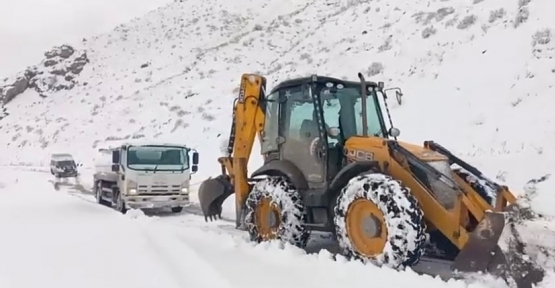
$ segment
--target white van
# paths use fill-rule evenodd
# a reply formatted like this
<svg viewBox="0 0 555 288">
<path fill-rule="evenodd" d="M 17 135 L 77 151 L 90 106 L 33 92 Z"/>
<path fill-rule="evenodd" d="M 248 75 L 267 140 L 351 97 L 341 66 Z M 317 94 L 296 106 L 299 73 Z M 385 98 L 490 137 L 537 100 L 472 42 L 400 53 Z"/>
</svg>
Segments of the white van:
<svg viewBox="0 0 555 288">
<path fill-rule="evenodd" d="M 51 154 L 50 166 L 50 170 L 51 174 L 58 178 L 64 178 L 75 177 L 79 176 L 78 168 L 77 168 L 80 164 L 78 165 L 71 154 L 63 153 Z"/>
</svg>

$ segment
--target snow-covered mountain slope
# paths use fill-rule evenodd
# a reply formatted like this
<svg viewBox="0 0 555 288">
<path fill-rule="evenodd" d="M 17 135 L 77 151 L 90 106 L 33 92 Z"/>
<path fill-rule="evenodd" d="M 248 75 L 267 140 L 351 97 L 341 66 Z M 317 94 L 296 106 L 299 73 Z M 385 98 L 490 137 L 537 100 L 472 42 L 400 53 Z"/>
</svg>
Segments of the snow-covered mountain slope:
<svg viewBox="0 0 555 288">
<path fill-rule="evenodd" d="M 2 45 L 0 45 L 0 75 L 5 76 L 10 73 L 17 72 L 25 66 L 34 64 L 41 59 L 42 53 L 54 45 L 59 45 L 65 42 L 75 42 L 93 35 L 110 31 L 115 26 L 128 21 L 172 0 L 124 0 L 100 1 L 74 0 L 70 1 L 56 0 L 28 0 L 24 1 L 16 0 L 2 0 L 0 12 L 0 37 Z"/>
<path fill-rule="evenodd" d="M 6 151 L 1 159 L 4 164 L 44 164 L 50 152 L 67 151 L 90 163 L 92 152 L 107 140 L 130 137 L 155 137 L 181 141 L 198 149 L 203 154 L 200 178 L 216 173 L 221 139 L 229 130 L 231 103 L 236 94 L 241 74 L 247 72 L 261 73 L 269 78 L 271 84 L 290 77 L 315 73 L 355 79 L 358 71 L 364 71 L 371 80 L 384 80 L 388 86 L 401 86 L 406 96 L 402 107 L 390 102 L 395 125 L 401 129 L 403 140 L 417 142 L 433 139 L 482 167 L 492 176 L 509 183 L 518 191 L 530 180 L 551 173 L 555 168 L 555 148 L 547 144 L 555 141 L 554 116 L 549 110 L 552 102 L 555 44 L 550 38 L 555 25 L 550 14 L 555 4 L 548 0 L 427 1 L 415 5 L 413 1 L 359 1 L 255 0 L 233 1 L 209 0 L 171 3 L 117 28 L 112 32 L 88 39 L 77 48 L 86 50 L 91 61 L 79 77 L 80 85 L 70 91 L 61 91 L 44 100 L 28 91 L 7 105 L 10 115 L 0 122 L 2 133 L 0 144 Z M 547 199 L 555 200 L 555 192 L 537 189 Z"/>
</svg>

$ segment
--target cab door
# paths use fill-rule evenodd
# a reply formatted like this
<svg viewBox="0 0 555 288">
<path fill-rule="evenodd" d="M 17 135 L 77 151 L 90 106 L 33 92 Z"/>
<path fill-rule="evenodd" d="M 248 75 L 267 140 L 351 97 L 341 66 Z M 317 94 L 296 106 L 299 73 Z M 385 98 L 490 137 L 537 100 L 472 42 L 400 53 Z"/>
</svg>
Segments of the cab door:
<svg viewBox="0 0 555 288">
<path fill-rule="evenodd" d="M 281 114 L 284 142 L 281 146 L 281 158 L 289 161 L 299 168 L 304 175 L 311 188 L 325 187 L 326 181 L 327 153 L 323 147 L 327 145 L 323 129 L 322 112 L 316 97 L 312 92 L 312 87 L 307 84 L 296 86 L 283 88 L 280 92 L 286 100 L 282 104 Z"/>
</svg>

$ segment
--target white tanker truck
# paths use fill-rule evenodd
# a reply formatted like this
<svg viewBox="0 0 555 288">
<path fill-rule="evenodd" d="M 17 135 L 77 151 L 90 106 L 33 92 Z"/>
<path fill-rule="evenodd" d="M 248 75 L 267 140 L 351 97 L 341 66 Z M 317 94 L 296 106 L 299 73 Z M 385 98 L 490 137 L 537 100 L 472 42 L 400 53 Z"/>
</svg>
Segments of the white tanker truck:
<svg viewBox="0 0 555 288">
<path fill-rule="evenodd" d="M 199 156 L 196 150 L 177 144 L 158 144 L 147 142 L 148 143 L 134 144 L 126 143 L 113 148 L 100 149 L 95 165 L 94 183 L 93 190 L 98 203 L 104 205 L 113 207 L 122 213 L 126 213 L 127 209 L 162 208 L 171 208 L 172 212 L 178 213 L 182 211 L 183 207 L 189 204 L 189 190 L 191 175 L 197 172 Z"/>
</svg>

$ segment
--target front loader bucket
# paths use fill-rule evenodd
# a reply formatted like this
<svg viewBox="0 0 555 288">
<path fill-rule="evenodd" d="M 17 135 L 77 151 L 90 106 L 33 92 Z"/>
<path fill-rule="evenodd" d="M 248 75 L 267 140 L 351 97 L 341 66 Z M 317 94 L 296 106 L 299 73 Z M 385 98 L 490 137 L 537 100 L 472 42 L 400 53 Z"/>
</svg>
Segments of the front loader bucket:
<svg viewBox="0 0 555 288">
<path fill-rule="evenodd" d="M 469 240 L 465 246 L 456 257 L 452 266 L 453 271 L 465 273 L 479 272 L 488 273 L 503 278 L 511 288 L 531 288 L 538 283 L 542 281 L 545 275 L 545 270 L 539 266 L 525 254 L 524 248 L 526 244 L 521 241 L 515 226 L 517 219 L 514 218 L 518 208 L 515 204 L 510 204 L 503 213 L 493 212 L 487 212 L 484 218 L 469 236 Z"/>
<path fill-rule="evenodd" d="M 217 217 L 221 218 L 222 206 L 226 198 L 234 192 L 233 186 L 231 184 L 227 176 L 221 175 L 217 177 L 205 180 L 199 187 L 198 194 L 200 205 L 206 221 L 209 219 L 212 220 L 216 219 Z"/>
</svg>

